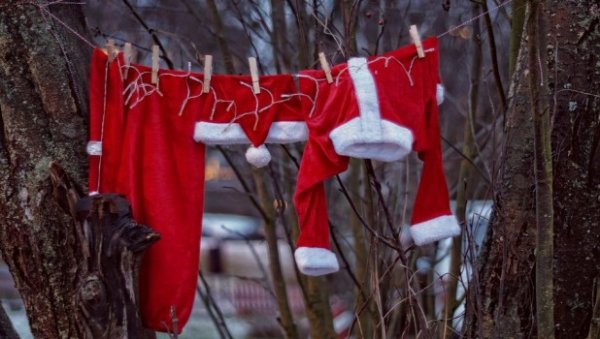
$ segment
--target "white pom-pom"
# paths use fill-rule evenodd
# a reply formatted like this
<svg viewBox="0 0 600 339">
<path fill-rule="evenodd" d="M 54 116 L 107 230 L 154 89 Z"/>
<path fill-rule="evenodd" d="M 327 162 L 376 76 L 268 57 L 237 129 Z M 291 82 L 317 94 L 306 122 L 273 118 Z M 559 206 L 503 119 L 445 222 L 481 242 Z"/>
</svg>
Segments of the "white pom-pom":
<svg viewBox="0 0 600 339">
<path fill-rule="evenodd" d="M 271 160 L 271 155 L 265 145 L 260 145 L 259 147 L 255 147 L 251 145 L 246 152 L 245 156 L 248 162 L 258 168 L 266 166 Z"/>
<path fill-rule="evenodd" d="M 436 93 L 437 104 L 440 105 L 442 104 L 444 100 L 445 90 L 444 86 L 441 84 L 437 84 Z"/>
</svg>

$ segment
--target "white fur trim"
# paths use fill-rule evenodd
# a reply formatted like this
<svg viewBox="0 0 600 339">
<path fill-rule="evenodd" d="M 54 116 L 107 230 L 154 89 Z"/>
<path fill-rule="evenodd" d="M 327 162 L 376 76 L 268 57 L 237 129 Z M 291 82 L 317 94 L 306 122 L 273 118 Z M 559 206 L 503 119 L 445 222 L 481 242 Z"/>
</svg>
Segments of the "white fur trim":
<svg viewBox="0 0 600 339">
<path fill-rule="evenodd" d="M 245 156 L 248 162 L 258 168 L 266 166 L 271 160 L 271 155 L 269 151 L 264 144 L 257 147 L 251 146 L 246 150 Z"/>
<path fill-rule="evenodd" d="M 348 62 L 348 69 L 354 85 L 354 91 L 359 107 L 360 116 L 353 119 L 339 126 L 330 132 L 330 136 L 337 154 L 360 158 L 367 158 L 382 161 L 394 161 L 402 158 L 411 151 L 413 140 L 412 132 L 408 129 L 392 122 L 381 119 L 379 102 L 374 79 L 368 67 L 367 58 L 351 58 Z"/>
<path fill-rule="evenodd" d="M 335 254 L 327 249 L 315 247 L 298 247 L 295 252 L 294 255 L 298 268 L 303 274 L 311 276 L 320 276 L 339 271 L 339 265 Z"/>
<path fill-rule="evenodd" d="M 97 191 L 91 191 L 87 194 L 90 196 L 98 195 L 100 193 Z"/>
<path fill-rule="evenodd" d="M 437 104 L 440 105 L 444 102 L 445 93 L 445 89 L 443 85 L 441 84 L 437 84 L 436 89 L 436 96 Z"/>
<path fill-rule="evenodd" d="M 376 142 L 381 140 L 382 131 L 380 110 L 378 97 L 374 79 L 369 69 L 366 58 L 350 58 L 348 61 L 348 70 L 354 86 L 354 92 L 359 107 L 361 130 L 362 139 L 369 141 Z"/>
<path fill-rule="evenodd" d="M 308 130 L 305 122 L 301 121 L 280 121 L 278 122 L 272 122 L 267 138 L 265 142 L 268 143 L 276 143 L 281 144 L 298 142 L 307 140 Z"/>
<path fill-rule="evenodd" d="M 93 156 L 98 156 L 102 155 L 102 142 L 100 141 L 90 141 L 87 143 L 86 150 L 87 154 Z"/>
<path fill-rule="evenodd" d="M 205 144 L 212 145 L 218 144 L 221 145 L 244 144 L 250 143 L 250 141 L 239 123 L 224 123 L 196 122 L 194 132 L 194 140 Z M 265 141 L 267 143 L 276 143 L 280 144 L 297 142 L 306 140 L 308 135 L 306 123 L 302 121 L 281 121 L 279 122 L 273 122 L 270 127 L 268 135 Z"/>
<path fill-rule="evenodd" d="M 236 123 L 222 123 L 200 122 L 195 123 L 194 138 L 195 142 L 201 142 L 205 144 L 212 145 L 218 144 L 220 145 L 243 144 L 249 143 L 249 139 L 247 137 L 240 124 Z"/>
<path fill-rule="evenodd" d="M 438 217 L 411 226 L 410 229 L 411 236 L 415 244 L 419 246 L 431 243 L 443 239 L 456 236 L 461 233 L 461 229 L 454 215 L 446 215 Z"/>
<path fill-rule="evenodd" d="M 357 117 L 338 127 L 331 131 L 330 136 L 337 154 L 358 158 L 366 158 L 381 161 L 395 161 L 401 159 L 411 152 L 414 138 L 412 132 L 408 129 L 392 122 L 385 120 L 381 120 L 382 131 L 380 133 L 380 140 L 375 141 L 363 134 L 361 121 L 362 117 Z"/>
</svg>

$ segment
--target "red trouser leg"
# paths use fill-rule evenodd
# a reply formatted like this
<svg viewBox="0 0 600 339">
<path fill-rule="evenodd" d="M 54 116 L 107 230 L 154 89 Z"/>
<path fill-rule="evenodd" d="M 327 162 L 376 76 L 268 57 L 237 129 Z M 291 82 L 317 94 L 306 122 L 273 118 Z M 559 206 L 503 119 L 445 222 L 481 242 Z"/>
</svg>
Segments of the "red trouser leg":
<svg viewBox="0 0 600 339">
<path fill-rule="evenodd" d="M 115 192 L 125 195 L 132 205 L 133 215 L 137 222 L 150 226 L 160 234 L 161 239 L 146 251 L 142 264 L 139 283 L 141 314 L 145 326 L 158 331 L 180 331 L 189 319 L 194 299 L 199 266 L 199 253 L 204 191 L 204 145 L 193 141 L 194 122 L 199 118 L 192 113 L 199 111 L 200 100 L 189 101 L 182 115 L 178 114 L 186 92 L 185 79 L 180 77 L 161 77 L 159 84 L 162 96 L 155 92 L 142 98 L 134 107 L 127 107 L 123 90 L 137 76 L 136 72 L 129 71 L 129 78 L 123 83 L 118 63 L 113 61 L 108 74 L 108 84 L 104 90 L 104 76 L 97 77 L 101 64 L 94 64 L 90 87 L 90 102 L 95 108 L 90 112 L 97 112 L 102 102 L 103 119 L 91 116 L 95 122 L 93 128 L 97 130 L 98 121 L 103 120 L 102 155 L 101 164 L 91 160 L 90 167 L 99 165 L 100 171 L 90 175 L 92 180 L 100 174 L 100 193 Z M 99 53 L 93 62 L 107 64 Z M 178 328 L 174 329 L 172 311 L 178 320 Z M 143 82 L 147 87 L 150 83 L 149 73 Z"/>
</svg>

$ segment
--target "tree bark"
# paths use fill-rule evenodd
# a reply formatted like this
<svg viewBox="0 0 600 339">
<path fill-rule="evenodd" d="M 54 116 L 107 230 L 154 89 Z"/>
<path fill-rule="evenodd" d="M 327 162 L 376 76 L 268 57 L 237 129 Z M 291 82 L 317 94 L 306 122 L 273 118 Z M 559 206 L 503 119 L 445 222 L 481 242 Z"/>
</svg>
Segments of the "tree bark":
<svg viewBox="0 0 600 339">
<path fill-rule="evenodd" d="M 534 283 L 534 264 L 535 228 L 533 182 L 533 126 L 530 115 L 529 90 L 525 74 L 527 63 L 527 50 L 522 46 L 512 81 L 504 130 L 504 143 L 501 158 L 501 167 L 494 186 L 494 210 L 484 243 L 476 265 L 475 278 L 471 279 L 469 300 L 473 302 L 467 304 L 467 315 L 464 326 L 465 336 L 469 338 L 524 338 L 531 337 L 533 326 L 532 304 L 535 296 Z"/>
<path fill-rule="evenodd" d="M 75 208 L 80 224 L 79 236 L 84 259 L 78 267 L 78 280 L 75 298 L 78 309 L 77 317 L 79 329 L 85 338 L 95 339 L 102 338 L 108 339 L 117 338 L 137 338 L 143 336 L 144 330 L 137 308 L 136 284 L 138 267 L 144 250 L 159 239 L 159 235 L 146 226 L 138 224 L 132 219 L 130 205 L 124 198 L 114 194 L 101 195 L 80 199 Z"/>
<path fill-rule="evenodd" d="M 509 76 L 512 77 L 520 48 L 525 18 L 526 4 L 526 0 L 514 0 L 512 4 L 511 30 L 510 41 L 509 66 Z"/>
<path fill-rule="evenodd" d="M 252 173 L 258 197 L 260 200 L 261 204 L 268 214 L 268 218 L 264 220 L 265 238 L 268 247 L 269 267 L 271 277 L 271 281 L 279 311 L 278 321 L 286 338 L 293 339 L 298 337 L 298 331 L 292 315 L 287 294 L 286 284 L 281 266 L 281 262 L 279 254 L 276 230 L 275 212 L 270 201 L 272 201 L 267 192 L 267 187 L 263 177 L 264 171 L 254 168 Z"/>
<path fill-rule="evenodd" d="M 588 334 L 594 302 L 594 279 L 600 275 L 600 253 L 598 246 L 600 235 L 600 99 L 598 95 L 600 91 L 600 50 L 599 11 L 598 2 L 593 0 L 561 1 L 548 1 L 543 16 L 547 18 L 547 46 L 540 46 L 540 53 L 547 55 L 549 70 L 548 88 L 554 89 L 552 108 L 552 141 L 553 157 L 554 223 L 555 229 L 554 248 L 554 285 L 556 338 L 583 338 Z"/>
<path fill-rule="evenodd" d="M 0 248 L 24 303 L 33 335 L 37 338 L 112 338 L 143 337 L 143 331 L 135 302 L 135 272 L 137 260 L 143 250 L 156 239 L 156 234 L 131 222 L 128 205 L 122 198 L 86 198 L 78 211 L 75 206 L 85 182 L 87 163 L 85 144 L 87 140 L 87 73 L 90 51 L 89 46 L 77 37 L 62 25 L 66 25 L 84 33 L 84 20 L 80 6 L 23 3 L 3 6 L 0 14 L 0 136 Z M 64 170 L 55 163 L 64 163 Z"/>
<path fill-rule="evenodd" d="M 280 61 L 283 63 L 283 72 L 289 72 L 290 68 L 290 60 L 288 51 L 286 38 L 288 37 L 288 32 L 285 11 L 285 0 L 271 0 L 271 22 L 272 26 L 271 35 L 271 39 L 273 54 L 273 60 L 275 64 L 277 73 L 282 73 L 282 69 Z"/>
<path fill-rule="evenodd" d="M 6 313 L 2 305 L 0 305 L 0 338 L 9 339 L 19 339 L 19 336 L 15 330 L 13 325 L 10 319 Z"/>
<path fill-rule="evenodd" d="M 380 318 L 372 313 L 372 302 L 367 300 L 366 296 L 370 295 L 371 291 L 371 287 L 369 283 L 367 238 L 365 234 L 364 227 L 355 213 L 350 213 L 350 225 L 354 241 L 354 249 L 356 264 L 355 272 L 357 280 L 361 284 L 360 288 L 356 288 L 354 294 L 354 304 L 359 307 L 368 303 L 364 310 L 358 315 L 358 328 L 355 332 L 356 337 L 360 339 L 367 338 L 372 332 L 372 325 Z M 351 195 L 352 201 L 360 201 L 361 196 L 364 196 L 363 192 L 364 188 L 361 184 L 361 162 L 355 158 L 350 161 L 350 171 L 348 175 L 348 185 Z"/>
<path fill-rule="evenodd" d="M 232 54 L 230 50 L 229 45 L 224 35 L 224 28 L 223 23 L 216 4 L 214 0 L 208 0 L 207 2 L 217 37 L 217 39 L 222 56 L 226 71 L 230 74 L 235 74 L 235 69 Z"/>
<path fill-rule="evenodd" d="M 553 223 L 552 160 L 552 152 L 550 142 L 551 135 L 547 88 L 547 68 L 539 65 L 544 65 L 540 51 L 540 46 L 544 46 L 545 36 L 543 21 L 541 14 L 543 10 L 543 2 L 531 1 L 527 23 L 528 47 L 529 80 L 531 100 L 531 112 L 534 128 L 535 187 L 536 210 L 535 208 L 537 234 L 536 243 L 536 314 L 537 333 L 540 338 L 554 339 L 553 266 Z"/>
<path fill-rule="evenodd" d="M 35 7 L 27 4 L 4 6 L 0 12 L 0 79 L 0 152 L 0 216 L 0 247 L 24 302 L 33 335 L 38 338 L 68 338 L 80 336 L 74 316 L 77 310 L 73 297 L 77 280 L 77 267 L 82 258 L 70 217 L 57 208 L 52 198 L 50 181 L 47 170 L 52 159 L 66 165 L 65 169 L 79 185 L 84 183 L 86 163 L 85 153 L 87 109 L 80 95 L 86 92 L 86 82 L 70 66 L 82 62 L 88 64 L 89 51 L 79 50 L 80 42 L 76 43 L 71 36 L 67 36 Z M 78 24 L 77 28 L 83 28 L 83 16 L 77 5 L 71 11 Z"/>
<path fill-rule="evenodd" d="M 501 76 L 500 71 L 500 65 L 498 59 L 497 49 L 495 40 L 495 36 L 488 6 L 486 1 L 481 2 L 483 8 L 484 14 L 484 19 L 488 35 L 491 63 L 492 61 L 492 70 L 496 84 L 497 93 L 501 104 L 501 108 L 502 112 L 505 112 L 507 108 L 507 101 Z"/>
<path fill-rule="evenodd" d="M 341 3 L 342 16 L 344 31 L 344 40 L 345 56 L 348 57 L 355 56 L 358 52 L 357 42 L 356 38 L 357 32 L 356 30 L 358 21 L 358 13 L 360 6 L 361 0 L 342 0 Z"/>
<path fill-rule="evenodd" d="M 469 337 L 516 338 L 542 337 L 546 334 L 536 332 L 535 286 L 535 256 L 542 254 L 534 250 L 537 233 L 535 215 L 534 195 L 542 193 L 535 189 L 534 164 L 533 122 L 530 112 L 530 87 L 547 86 L 553 96 L 549 110 L 550 118 L 553 179 L 550 190 L 559 193 L 554 195 L 551 207 L 545 206 L 546 210 L 553 210 L 554 242 L 553 269 L 554 325 L 556 338 L 584 338 L 588 334 L 594 301 L 594 278 L 600 274 L 600 253 L 596 247 L 600 234 L 600 160 L 600 124 L 598 120 L 600 83 L 594 80 L 599 76 L 600 34 L 597 29 L 599 21 L 597 2 L 590 0 L 547 1 L 542 15 L 547 21 L 546 43 L 538 46 L 539 58 L 533 56 L 528 65 L 527 44 L 522 44 L 513 75 L 505 131 L 505 142 L 499 178 L 495 185 L 494 212 L 478 263 L 478 280 L 481 285 L 471 284 L 470 294 L 480 298 L 468 313 L 464 328 Z M 527 75 L 533 71 L 540 72 L 541 77 L 531 85 Z"/>
</svg>

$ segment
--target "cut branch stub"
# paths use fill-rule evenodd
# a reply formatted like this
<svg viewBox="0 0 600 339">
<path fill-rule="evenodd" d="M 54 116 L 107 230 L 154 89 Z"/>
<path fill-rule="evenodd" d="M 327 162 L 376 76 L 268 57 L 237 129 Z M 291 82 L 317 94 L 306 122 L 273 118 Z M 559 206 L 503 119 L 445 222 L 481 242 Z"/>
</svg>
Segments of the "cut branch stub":
<svg viewBox="0 0 600 339">
<path fill-rule="evenodd" d="M 81 242 L 85 260 L 82 264 L 79 280 L 77 297 L 79 324 L 83 333 L 90 338 L 126 338 L 139 336 L 143 329 L 137 306 L 136 293 L 138 264 L 144 251 L 161 237 L 148 227 L 137 223 L 132 219 L 130 205 L 124 197 L 116 194 L 105 194 L 82 198 L 78 201 L 75 208 L 82 236 Z"/>
</svg>

